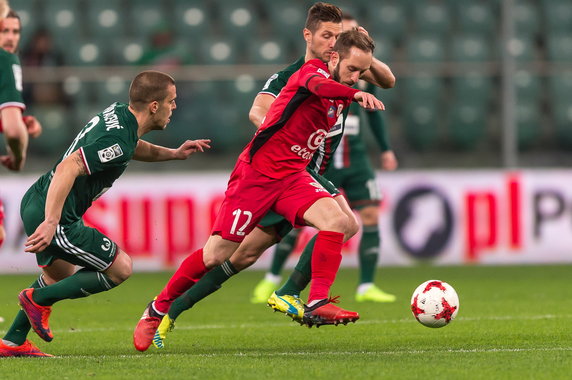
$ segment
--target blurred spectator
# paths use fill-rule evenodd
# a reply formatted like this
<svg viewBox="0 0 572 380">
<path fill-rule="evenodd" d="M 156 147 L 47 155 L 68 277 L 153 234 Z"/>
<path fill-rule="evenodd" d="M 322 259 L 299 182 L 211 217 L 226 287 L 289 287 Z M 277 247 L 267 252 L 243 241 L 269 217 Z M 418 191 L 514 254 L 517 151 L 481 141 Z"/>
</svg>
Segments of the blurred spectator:
<svg viewBox="0 0 572 380">
<path fill-rule="evenodd" d="M 54 45 L 52 36 L 47 29 L 39 28 L 34 34 L 29 44 L 23 52 L 21 57 L 23 66 L 30 67 L 55 67 L 64 65 L 63 56 L 59 50 Z M 27 104 L 67 104 L 68 100 L 65 95 L 61 82 L 50 82 L 44 83 L 25 84 L 24 89 L 24 98 Z"/>
<path fill-rule="evenodd" d="M 146 47 L 145 51 L 137 64 L 144 65 L 150 65 L 157 69 L 161 69 L 165 70 L 170 68 L 193 63 L 188 47 L 176 41 L 173 31 L 166 25 L 159 25 L 150 35 L 150 44 Z"/>
</svg>

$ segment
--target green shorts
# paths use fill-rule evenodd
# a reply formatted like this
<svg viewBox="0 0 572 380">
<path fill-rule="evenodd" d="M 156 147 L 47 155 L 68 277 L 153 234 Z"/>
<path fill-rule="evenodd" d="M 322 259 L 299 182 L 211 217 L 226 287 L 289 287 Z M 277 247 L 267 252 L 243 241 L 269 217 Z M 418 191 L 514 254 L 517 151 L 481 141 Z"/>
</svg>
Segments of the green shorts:
<svg viewBox="0 0 572 380">
<path fill-rule="evenodd" d="M 103 271 L 110 267 L 116 256 L 118 249 L 116 243 L 94 228 L 85 226 L 81 219 L 69 224 L 58 224 L 54 238 L 46 249 L 36 255 L 37 262 L 40 267 L 48 266 L 57 258 L 84 267 L 98 271 Z M 44 220 L 45 198 L 31 188 L 23 197 L 20 211 L 26 234 L 30 236 Z"/>
<path fill-rule="evenodd" d="M 293 227 L 285 218 L 278 214 L 273 211 L 269 211 L 262 219 L 257 225 L 262 228 L 273 227 L 275 228 L 276 232 L 280 239 L 287 235 L 293 228 Z M 312 171 L 308 170 L 308 171 L 314 179 L 328 191 L 332 196 L 336 196 L 340 194 L 340 192 L 332 182 L 320 175 Z"/>
<path fill-rule="evenodd" d="M 368 160 L 364 158 L 363 160 L 353 161 L 351 167 L 338 169 L 331 166 L 325 171 L 324 176 L 334 183 L 337 187 L 342 188 L 348 200 L 350 207 L 358 210 L 365 207 L 379 204 L 381 200 L 381 195 L 376 182 L 375 174 Z"/>
</svg>

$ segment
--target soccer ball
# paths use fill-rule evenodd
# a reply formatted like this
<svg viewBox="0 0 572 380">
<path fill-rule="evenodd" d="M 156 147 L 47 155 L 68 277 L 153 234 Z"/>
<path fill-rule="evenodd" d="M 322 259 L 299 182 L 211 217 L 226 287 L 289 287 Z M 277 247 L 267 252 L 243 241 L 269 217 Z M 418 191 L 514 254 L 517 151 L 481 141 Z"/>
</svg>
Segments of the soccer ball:
<svg viewBox="0 0 572 380">
<path fill-rule="evenodd" d="M 418 286 L 413 293 L 411 300 L 411 309 L 415 318 L 422 324 L 427 327 L 436 328 L 442 327 L 448 325 L 457 315 L 459 308 L 459 301 L 457 293 L 452 286 L 445 282 L 437 280 L 429 280 Z"/>
</svg>

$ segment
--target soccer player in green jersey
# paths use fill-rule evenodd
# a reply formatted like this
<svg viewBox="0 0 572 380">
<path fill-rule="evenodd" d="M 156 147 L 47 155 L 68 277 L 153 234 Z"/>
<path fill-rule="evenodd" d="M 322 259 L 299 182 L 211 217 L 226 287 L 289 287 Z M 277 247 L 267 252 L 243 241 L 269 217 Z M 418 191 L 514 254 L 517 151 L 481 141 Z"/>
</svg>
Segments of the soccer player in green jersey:
<svg viewBox="0 0 572 380">
<path fill-rule="evenodd" d="M 381 167 L 386 170 L 395 170 L 397 163 L 395 156 L 389 145 L 382 117 L 379 112 L 363 112 L 351 104 L 349 112 L 344 114 L 344 130 L 342 139 L 323 175 L 337 187 L 343 189 L 351 208 L 357 212 L 362 222 L 362 234 L 359 247 L 360 282 L 356 294 L 356 301 L 389 302 L 395 301 L 395 295 L 386 293 L 373 284 L 379 255 L 380 235 L 378 224 L 380 196 L 375 180 L 375 174 L 367 156 L 366 148 L 361 135 L 363 124 L 366 119 L 381 150 Z M 255 288 L 251 299 L 252 303 L 266 303 L 282 279 L 280 273 L 297 240 L 300 230 L 292 230 L 276 247 L 270 269 Z M 350 15 L 343 13 L 343 30 L 359 28 L 357 21 Z M 261 93 L 277 96 L 279 89 L 273 78 Z M 375 93 L 376 86 L 359 81 L 367 92 Z"/>
<path fill-rule="evenodd" d="M 39 136 L 42 130 L 41 125 L 33 116 L 22 116 L 24 105 L 22 98 L 21 68 L 18 58 L 15 54 L 18 48 L 21 28 L 19 16 L 13 10 L 9 10 L 4 18 L 0 20 L 0 47 L 4 50 L 0 50 L 0 133 L 4 132 L 8 154 L 0 157 L 0 163 L 11 170 L 20 170 L 24 164 L 27 144 L 27 135 L 34 138 Z M 5 230 L 3 224 L 3 205 L 0 198 L 0 247 L 5 239 Z M 5 3 L 5 9 L 8 10 L 6 2 L 0 2 L 0 6 Z"/>
<path fill-rule="evenodd" d="M 38 264 L 42 269 L 42 274 L 30 287 L 21 291 L 18 297 L 22 308 L 0 344 L 0 356 L 48 356 L 26 339 L 31 327 L 43 340 L 50 342 L 54 338 L 48 323 L 52 305 L 60 300 L 85 297 L 111 289 L 123 282 L 132 274 L 132 259 L 110 239 L 96 229 L 85 226 L 81 218 L 93 202 L 112 186 L 115 180 L 123 173 L 131 159 L 149 162 L 172 160 L 184 160 L 194 153 L 209 148 L 210 140 L 187 140 L 178 148 L 172 149 L 152 144 L 139 138 L 153 130 L 165 129 L 176 106 L 176 87 L 173 78 L 166 74 L 156 71 L 145 71 L 134 77 L 129 90 L 129 104 L 114 103 L 91 119 L 79 133 L 70 146 L 53 168 L 37 180 L 24 195 L 21 206 L 21 215 L 27 237 L 25 252 L 35 253 Z M 83 268 L 76 272 L 76 265 Z"/>
</svg>

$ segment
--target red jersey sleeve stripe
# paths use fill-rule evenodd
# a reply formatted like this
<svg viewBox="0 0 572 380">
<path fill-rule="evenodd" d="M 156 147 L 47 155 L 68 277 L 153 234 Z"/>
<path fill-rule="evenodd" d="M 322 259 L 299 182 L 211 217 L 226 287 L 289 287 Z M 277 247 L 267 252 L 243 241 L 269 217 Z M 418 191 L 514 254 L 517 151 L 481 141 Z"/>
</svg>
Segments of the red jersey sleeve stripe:
<svg viewBox="0 0 572 380">
<path fill-rule="evenodd" d="M 83 147 L 82 146 L 79 150 L 82 160 L 86 169 L 88 173 L 88 175 L 90 175 L 92 174 L 88 163 L 86 159 L 85 160 L 85 155 L 83 149 Z"/>
</svg>

